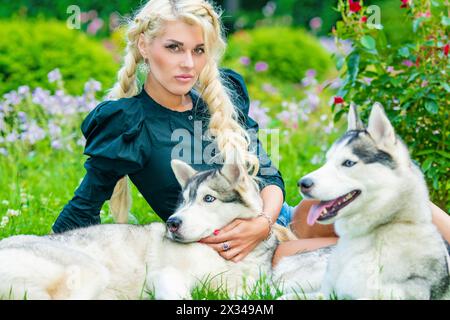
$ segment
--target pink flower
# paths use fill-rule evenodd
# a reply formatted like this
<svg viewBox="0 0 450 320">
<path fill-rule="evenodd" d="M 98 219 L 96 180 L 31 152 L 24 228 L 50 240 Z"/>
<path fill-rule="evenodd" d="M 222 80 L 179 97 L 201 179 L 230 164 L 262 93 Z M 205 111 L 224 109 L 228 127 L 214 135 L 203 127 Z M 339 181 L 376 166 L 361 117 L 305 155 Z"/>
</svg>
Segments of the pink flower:
<svg viewBox="0 0 450 320">
<path fill-rule="evenodd" d="M 361 6 L 359 2 L 357 1 L 349 0 L 349 7 L 350 11 L 355 13 L 361 10 L 362 7 Z"/>
<path fill-rule="evenodd" d="M 315 17 L 310 20 L 309 24 L 312 30 L 317 30 L 321 28 L 322 24 L 322 19 L 319 17 Z"/>
<path fill-rule="evenodd" d="M 255 70 L 258 72 L 262 72 L 267 71 L 269 66 L 268 65 L 266 62 L 260 61 L 255 64 Z"/>
<path fill-rule="evenodd" d="M 88 25 L 87 30 L 88 33 L 94 35 L 98 32 L 98 30 L 102 28 L 103 24 L 103 20 L 99 18 L 96 18 Z"/>
<path fill-rule="evenodd" d="M 401 0 L 402 4 L 401 4 L 400 8 L 405 8 L 409 7 L 410 1 L 411 0 Z"/>
<path fill-rule="evenodd" d="M 251 62 L 250 58 L 245 56 L 241 56 L 239 60 L 242 65 L 248 66 Z"/>
<path fill-rule="evenodd" d="M 411 67 L 415 64 L 410 60 L 405 60 L 401 63 L 404 65 L 408 67 Z"/>
</svg>

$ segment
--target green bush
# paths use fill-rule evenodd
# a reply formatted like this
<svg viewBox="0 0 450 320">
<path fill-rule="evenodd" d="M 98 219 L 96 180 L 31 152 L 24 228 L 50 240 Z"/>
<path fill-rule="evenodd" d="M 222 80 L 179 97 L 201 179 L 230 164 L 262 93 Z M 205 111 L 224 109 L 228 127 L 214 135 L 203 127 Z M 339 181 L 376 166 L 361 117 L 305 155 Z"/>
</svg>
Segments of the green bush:
<svg viewBox="0 0 450 320">
<path fill-rule="evenodd" d="M 397 132 L 410 148 L 412 157 L 420 163 L 427 180 L 433 201 L 443 208 L 450 209 L 450 144 L 449 117 L 450 69 L 448 28 L 450 21 L 445 5 L 437 1 L 423 0 L 411 2 L 396 9 L 407 21 L 404 28 L 412 31 L 408 42 L 398 48 L 385 39 L 384 32 L 361 21 L 361 17 L 366 14 L 366 7 L 355 13 L 350 13 L 343 0 L 340 0 L 340 8 L 343 19 L 337 26 L 336 36 L 341 39 L 352 40 L 355 50 L 346 57 L 345 65 L 341 66 L 341 75 L 345 83 L 337 94 L 346 101 L 343 109 L 341 103 L 335 110 L 337 119 L 346 109 L 347 103 L 352 101 L 361 107 L 363 115 L 367 115 L 369 107 L 375 102 L 382 103 Z"/>
<path fill-rule="evenodd" d="M 249 57 L 252 63 L 262 62 L 266 62 L 269 68 L 266 75 L 279 80 L 294 83 L 300 82 L 308 69 L 313 69 L 317 71 L 319 79 L 323 79 L 331 69 L 332 65 L 332 61 L 330 56 L 321 45 L 316 38 L 309 34 L 304 30 L 285 27 L 264 27 L 251 30 L 238 32 L 232 35 L 228 40 L 229 45 L 224 60 L 224 64 L 232 67 L 239 64 L 240 57 Z M 257 76 L 264 76 L 263 73 Z"/>
<path fill-rule="evenodd" d="M 67 28 L 65 23 L 55 21 L 23 20 L 2 20 L 0 24 L 0 94 L 3 94 L 25 84 L 33 88 L 39 86 L 48 89 L 53 89 L 47 78 L 47 74 L 55 68 L 59 68 L 65 80 L 65 87 L 68 93 L 79 94 L 83 93 L 84 85 L 91 77 L 102 83 L 104 89 L 113 85 L 118 67 L 111 54 L 99 43 L 80 32 Z"/>
</svg>

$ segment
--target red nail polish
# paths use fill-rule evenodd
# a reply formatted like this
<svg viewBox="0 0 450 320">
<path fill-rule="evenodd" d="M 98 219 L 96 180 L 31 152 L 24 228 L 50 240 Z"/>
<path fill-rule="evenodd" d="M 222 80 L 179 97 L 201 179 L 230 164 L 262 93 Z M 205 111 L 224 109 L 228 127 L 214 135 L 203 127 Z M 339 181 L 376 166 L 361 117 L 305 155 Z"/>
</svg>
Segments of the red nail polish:
<svg viewBox="0 0 450 320">
<path fill-rule="evenodd" d="M 220 230 L 219 229 L 215 229 L 217 230 L 214 230 L 213 234 L 217 236 L 219 234 Z"/>
</svg>

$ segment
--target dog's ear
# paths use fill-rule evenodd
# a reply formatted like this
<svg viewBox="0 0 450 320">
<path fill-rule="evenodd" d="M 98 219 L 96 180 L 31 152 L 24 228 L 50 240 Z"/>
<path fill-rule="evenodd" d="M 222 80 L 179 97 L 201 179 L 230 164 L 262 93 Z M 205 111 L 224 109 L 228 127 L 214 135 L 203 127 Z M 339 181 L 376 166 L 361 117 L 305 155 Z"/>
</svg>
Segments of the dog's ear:
<svg viewBox="0 0 450 320">
<path fill-rule="evenodd" d="M 177 159 L 173 159 L 171 162 L 171 166 L 177 180 L 183 189 L 184 189 L 186 185 L 188 180 L 195 174 L 197 173 L 197 171 L 183 161 Z"/>
<path fill-rule="evenodd" d="M 230 183 L 232 185 L 234 185 L 238 183 L 241 176 L 242 169 L 241 168 L 238 164 L 234 163 L 225 163 L 221 169 L 220 171 L 226 178 Z"/>
<path fill-rule="evenodd" d="M 372 138 L 379 144 L 395 144 L 396 140 L 395 132 L 393 127 L 385 113 L 383 108 L 380 103 L 375 103 L 372 108 L 369 118 L 368 128 L 367 130 Z"/>
<path fill-rule="evenodd" d="M 358 114 L 356 105 L 352 102 L 350 105 L 349 109 L 348 118 L 348 127 L 347 131 L 356 130 L 364 130 L 364 126 Z"/>
</svg>

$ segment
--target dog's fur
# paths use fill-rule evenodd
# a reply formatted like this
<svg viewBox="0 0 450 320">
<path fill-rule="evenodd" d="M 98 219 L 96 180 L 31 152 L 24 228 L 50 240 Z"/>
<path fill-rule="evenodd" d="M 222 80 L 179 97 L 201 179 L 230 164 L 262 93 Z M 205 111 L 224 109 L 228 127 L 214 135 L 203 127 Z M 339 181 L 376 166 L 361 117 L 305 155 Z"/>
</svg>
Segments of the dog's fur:
<svg viewBox="0 0 450 320">
<path fill-rule="evenodd" d="M 179 227 L 171 231 L 163 223 L 154 223 L 143 226 L 126 225 L 122 224 L 93 226 L 53 235 L 43 236 L 22 235 L 0 240 L 0 299 L 131 299 L 144 298 L 146 291 L 154 291 L 155 299 L 189 299 L 193 288 L 207 280 L 213 289 L 223 285 L 234 298 L 242 293 L 243 281 L 250 286 L 263 274 L 271 275 L 271 260 L 276 244 L 275 235 L 261 243 L 244 259 L 238 263 L 225 260 L 212 247 L 196 242 L 238 218 L 245 219 L 255 217 L 263 208 L 257 184 L 235 164 L 225 164 L 221 169 L 198 172 L 180 160 L 172 160 L 172 167 L 176 177 L 183 188 L 183 202 L 169 219 L 178 219 Z M 214 196 L 216 200 L 207 204 L 204 200 L 206 194 Z"/>
<path fill-rule="evenodd" d="M 296 289 L 299 297 L 316 298 L 308 293 L 320 291 L 325 298 L 376 299 L 436 299 L 449 298 L 450 282 L 448 255 L 443 239 L 432 222 L 431 211 L 426 184 L 420 170 L 411 160 L 406 146 L 396 135 L 381 105 L 375 104 L 372 108 L 367 129 L 363 127 L 353 105 L 350 110 L 348 118 L 348 132 L 328 150 L 326 164 L 300 180 L 303 195 L 307 198 L 320 199 L 321 203 L 310 210 L 309 221 L 327 224 L 334 222 L 339 239 L 334 249 L 327 248 L 282 259 L 274 272 L 276 278 L 284 281 L 288 290 Z M 341 197 L 355 190 L 359 191 L 350 199 Z M 330 201 L 340 197 L 341 204 Z"/>
</svg>

